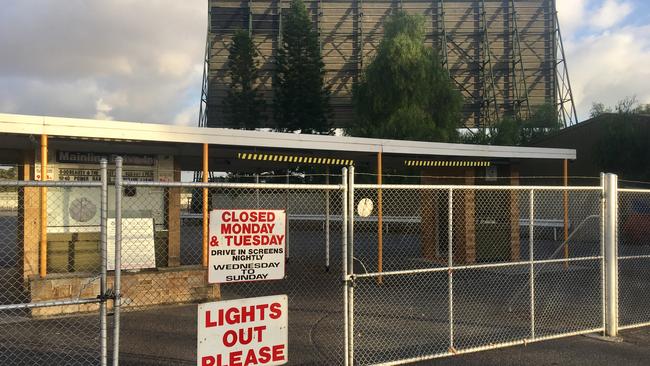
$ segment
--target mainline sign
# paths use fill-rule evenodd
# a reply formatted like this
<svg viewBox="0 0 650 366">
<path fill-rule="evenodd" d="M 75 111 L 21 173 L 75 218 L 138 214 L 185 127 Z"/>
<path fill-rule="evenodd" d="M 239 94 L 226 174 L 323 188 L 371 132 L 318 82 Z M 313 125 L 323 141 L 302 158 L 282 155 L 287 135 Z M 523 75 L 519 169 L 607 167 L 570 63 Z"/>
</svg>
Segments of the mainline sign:
<svg viewBox="0 0 650 366">
<path fill-rule="evenodd" d="M 208 279 L 209 283 L 226 283 L 283 279 L 285 275 L 286 229 L 286 210 L 266 210 L 262 209 L 244 210 L 219 210 L 211 211 L 209 228 L 210 234 Z"/>
</svg>

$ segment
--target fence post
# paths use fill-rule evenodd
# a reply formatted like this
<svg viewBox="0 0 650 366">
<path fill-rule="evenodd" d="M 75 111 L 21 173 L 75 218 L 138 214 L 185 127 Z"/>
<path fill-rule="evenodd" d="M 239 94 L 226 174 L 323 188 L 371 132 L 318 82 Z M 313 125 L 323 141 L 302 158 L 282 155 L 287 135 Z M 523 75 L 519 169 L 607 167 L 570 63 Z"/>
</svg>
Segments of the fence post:
<svg viewBox="0 0 650 366">
<path fill-rule="evenodd" d="M 616 337 L 618 332 L 618 270 L 617 235 L 618 205 L 618 179 L 616 174 L 605 174 L 605 181 L 605 251 L 604 255 L 605 271 L 606 314 L 605 331 L 606 336 Z"/>
<path fill-rule="evenodd" d="M 449 188 L 448 193 L 448 217 L 447 240 L 448 272 L 448 297 L 449 305 L 448 303 L 449 333 L 449 353 L 455 353 L 454 336 L 454 311 L 453 288 L 453 188 Z"/>
<path fill-rule="evenodd" d="M 535 288 L 534 253 L 534 219 L 535 214 L 534 205 L 535 200 L 533 188 L 529 192 L 529 258 L 530 284 L 530 315 L 531 321 L 530 328 L 530 336 L 531 340 L 535 340 Z"/>
<path fill-rule="evenodd" d="M 107 160 L 103 158 L 100 162 L 101 193 L 100 210 L 100 264 L 101 268 L 100 285 L 100 294 L 101 298 L 100 307 L 100 336 L 101 366 L 107 365 L 107 300 L 106 296 L 107 282 L 107 213 L 108 193 Z"/>
<path fill-rule="evenodd" d="M 347 247 L 348 253 L 347 263 L 348 265 L 347 271 L 349 277 L 354 275 L 353 265 L 354 263 L 354 185 L 354 166 L 350 166 L 348 172 L 349 176 L 348 181 L 348 243 Z M 349 339 L 348 362 L 349 365 L 354 365 L 354 283 L 348 281 L 347 285 L 348 293 L 348 311 L 349 315 L 348 328 Z"/>
<path fill-rule="evenodd" d="M 344 323 L 344 365 L 348 366 L 348 357 L 349 351 L 348 347 L 349 343 L 348 320 L 349 322 L 348 305 L 348 275 L 347 271 L 348 265 L 347 251 L 348 210 L 348 173 L 347 168 L 343 167 L 342 170 L 342 184 L 343 188 L 342 195 L 342 259 L 343 301 Z"/>
<path fill-rule="evenodd" d="M 330 264 L 330 194 L 329 190 L 325 190 L 325 204 L 326 216 L 324 225 L 325 227 L 325 259 L 326 257 L 325 266 L 325 270 L 329 272 Z M 328 185 L 330 184 L 330 174 L 329 167 L 326 168 L 325 184 Z"/>
<path fill-rule="evenodd" d="M 122 158 L 118 156 L 115 160 L 115 223 L 115 263 L 114 286 L 114 312 L 113 347 L 113 366 L 119 366 L 119 343 L 120 329 L 121 283 L 121 245 L 122 233 L 121 229 L 122 209 Z"/>
<path fill-rule="evenodd" d="M 45 278 L 47 273 L 47 218 L 48 220 L 47 211 L 47 198 L 48 188 L 45 186 L 40 186 L 40 230 L 39 253 L 39 272 L 40 278 Z M 48 135 L 44 134 L 41 137 L 41 175 L 40 180 L 44 182 L 47 180 L 48 146 Z"/>
<path fill-rule="evenodd" d="M 207 187 L 203 185 L 202 190 L 202 265 L 204 268 L 208 266 L 208 251 L 209 221 L 208 217 L 209 213 L 208 211 L 209 207 L 209 192 Z M 208 160 L 209 148 L 208 150 L 208 144 L 203 143 L 203 154 L 202 169 L 203 173 L 202 178 L 202 183 L 207 183 L 209 174 Z"/>
</svg>

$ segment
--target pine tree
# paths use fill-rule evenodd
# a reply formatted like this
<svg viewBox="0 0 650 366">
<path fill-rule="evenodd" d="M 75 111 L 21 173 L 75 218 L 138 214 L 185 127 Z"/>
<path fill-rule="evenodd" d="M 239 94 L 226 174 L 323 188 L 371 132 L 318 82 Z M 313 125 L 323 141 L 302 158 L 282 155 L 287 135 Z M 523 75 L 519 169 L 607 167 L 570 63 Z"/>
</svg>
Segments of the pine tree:
<svg viewBox="0 0 650 366">
<path fill-rule="evenodd" d="M 347 133 L 354 136 L 432 141 L 454 141 L 457 137 L 457 129 L 461 121 L 462 95 L 452 87 L 450 79 L 432 48 L 425 45 L 424 17 L 420 16 L 413 16 L 400 11 L 386 22 L 384 36 L 378 48 L 376 56 L 366 69 L 359 82 L 355 86 L 353 96 L 353 105 L 355 112 L 355 120 L 346 128 Z"/>
<path fill-rule="evenodd" d="M 258 66 L 259 62 L 256 60 L 259 54 L 248 32 L 239 29 L 234 35 L 233 40 L 229 47 L 229 53 L 227 65 L 227 74 L 230 79 L 230 83 L 228 93 L 224 101 L 224 114 L 227 126 L 235 128 L 248 129 L 254 129 L 261 126 L 265 119 L 264 111 L 265 109 L 265 103 L 261 98 L 254 85 L 258 77 Z"/>
<path fill-rule="evenodd" d="M 276 75 L 274 90 L 274 118 L 279 130 L 287 132 L 299 130 L 303 133 L 331 133 L 331 128 L 328 119 L 330 113 L 329 98 L 329 90 L 324 87 L 324 64 L 322 60 L 317 34 L 314 30 L 307 10 L 302 0 L 292 0 L 288 14 L 283 18 L 282 43 L 278 50 L 276 62 Z"/>
</svg>

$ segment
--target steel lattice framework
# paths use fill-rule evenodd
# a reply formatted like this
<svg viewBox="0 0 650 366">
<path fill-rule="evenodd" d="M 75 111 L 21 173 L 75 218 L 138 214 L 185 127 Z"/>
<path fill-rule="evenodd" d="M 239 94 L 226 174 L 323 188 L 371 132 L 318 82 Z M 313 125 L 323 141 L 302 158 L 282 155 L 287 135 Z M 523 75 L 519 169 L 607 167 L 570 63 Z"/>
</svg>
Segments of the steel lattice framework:
<svg viewBox="0 0 650 366">
<path fill-rule="evenodd" d="M 412 14 L 422 14 L 426 19 L 426 43 L 438 50 L 444 65 L 458 90 L 462 92 L 465 100 L 463 126 L 470 128 L 488 127 L 503 116 L 528 117 L 535 107 L 550 103 L 556 105 L 560 121 L 566 126 L 576 123 L 577 119 L 554 0 L 305 0 L 311 15 L 314 28 L 318 33 L 326 72 L 326 83 L 331 88 L 334 125 L 341 127 L 353 117 L 351 102 L 352 87 L 367 63 L 371 61 L 383 36 L 383 24 L 387 17 L 400 9 Z M 289 0 L 251 0 L 245 1 L 209 0 L 204 76 L 201 98 L 200 126 L 227 127 L 221 112 L 229 82 L 226 71 L 228 46 L 236 29 L 248 29 L 260 53 L 260 68 L 259 89 L 269 103 L 272 99 L 274 57 L 281 40 L 282 19 L 290 4 Z"/>
</svg>

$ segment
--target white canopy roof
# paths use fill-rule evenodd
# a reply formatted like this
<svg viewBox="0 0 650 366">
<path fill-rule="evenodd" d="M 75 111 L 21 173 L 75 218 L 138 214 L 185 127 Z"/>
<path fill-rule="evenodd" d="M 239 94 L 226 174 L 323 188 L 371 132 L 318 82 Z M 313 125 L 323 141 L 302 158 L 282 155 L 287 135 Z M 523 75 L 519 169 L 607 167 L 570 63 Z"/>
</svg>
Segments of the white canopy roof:
<svg viewBox="0 0 650 366">
<path fill-rule="evenodd" d="M 175 125 L 54 117 L 11 114 L 0 114 L 0 133 L 46 135 L 50 136 L 104 140 L 143 141 L 170 143 L 208 144 L 268 148 L 283 148 L 288 149 L 357 152 L 380 152 L 391 154 L 467 157 L 484 158 L 555 159 L 576 159 L 576 150 L 569 149 L 499 146 L 442 143 L 380 139 L 270 132 L 180 126 Z"/>
</svg>

